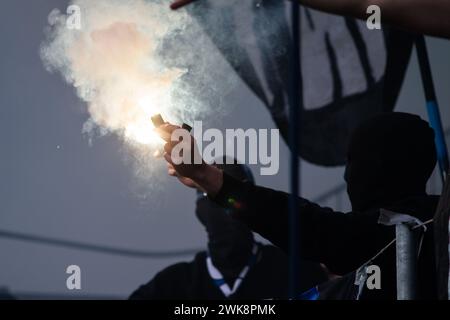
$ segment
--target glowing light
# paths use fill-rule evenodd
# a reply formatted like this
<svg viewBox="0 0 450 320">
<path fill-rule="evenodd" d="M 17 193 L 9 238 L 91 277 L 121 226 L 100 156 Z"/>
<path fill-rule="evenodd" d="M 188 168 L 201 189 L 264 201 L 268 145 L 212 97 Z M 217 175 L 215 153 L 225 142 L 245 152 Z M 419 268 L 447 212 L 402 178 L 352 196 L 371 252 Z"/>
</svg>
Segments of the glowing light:
<svg viewBox="0 0 450 320">
<path fill-rule="evenodd" d="M 150 123 L 146 122 L 141 122 L 139 123 L 134 123 L 127 126 L 125 130 L 125 136 L 129 139 L 141 144 L 149 145 L 157 143 L 159 141 L 158 136 L 154 133 L 153 128 Z"/>
<path fill-rule="evenodd" d="M 125 127 L 125 134 L 126 138 L 134 141 L 140 144 L 152 146 L 162 145 L 163 141 L 158 134 L 154 131 L 154 127 L 151 121 L 151 116 L 162 112 L 161 104 L 157 103 L 162 100 L 161 97 L 155 97 L 150 94 L 146 94 L 137 99 L 137 105 L 139 108 L 138 113 Z"/>
</svg>

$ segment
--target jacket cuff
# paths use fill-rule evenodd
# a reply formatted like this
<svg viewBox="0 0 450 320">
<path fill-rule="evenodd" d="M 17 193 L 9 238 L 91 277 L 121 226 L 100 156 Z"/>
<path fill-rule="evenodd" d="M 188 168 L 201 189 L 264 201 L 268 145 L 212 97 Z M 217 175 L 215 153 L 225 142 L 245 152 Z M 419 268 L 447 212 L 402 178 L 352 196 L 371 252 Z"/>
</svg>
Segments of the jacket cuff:
<svg viewBox="0 0 450 320">
<path fill-rule="evenodd" d="M 211 199 L 218 204 L 224 208 L 228 209 L 232 209 L 234 211 L 239 211 L 243 210 L 247 207 L 245 203 L 246 195 L 246 183 L 238 180 L 223 172 L 223 183 L 221 188 L 217 195 Z"/>
</svg>

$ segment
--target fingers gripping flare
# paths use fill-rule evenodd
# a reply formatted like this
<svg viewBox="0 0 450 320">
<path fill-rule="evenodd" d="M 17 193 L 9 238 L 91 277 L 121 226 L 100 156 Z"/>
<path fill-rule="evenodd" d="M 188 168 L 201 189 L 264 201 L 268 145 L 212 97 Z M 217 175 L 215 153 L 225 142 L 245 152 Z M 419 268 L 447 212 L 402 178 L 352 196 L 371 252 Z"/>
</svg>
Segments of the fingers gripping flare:
<svg viewBox="0 0 450 320">
<path fill-rule="evenodd" d="M 181 127 L 165 122 L 159 125 L 157 118 L 151 118 L 157 128 L 155 130 L 166 143 L 164 146 L 164 159 L 169 163 L 168 171 L 169 175 L 178 177 L 181 181 L 181 178 L 193 178 L 198 167 L 204 163 L 196 145 L 195 140 L 192 136 L 189 131 L 191 127 L 185 124 Z M 186 180 L 181 182 L 186 184 Z"/>
</svg>

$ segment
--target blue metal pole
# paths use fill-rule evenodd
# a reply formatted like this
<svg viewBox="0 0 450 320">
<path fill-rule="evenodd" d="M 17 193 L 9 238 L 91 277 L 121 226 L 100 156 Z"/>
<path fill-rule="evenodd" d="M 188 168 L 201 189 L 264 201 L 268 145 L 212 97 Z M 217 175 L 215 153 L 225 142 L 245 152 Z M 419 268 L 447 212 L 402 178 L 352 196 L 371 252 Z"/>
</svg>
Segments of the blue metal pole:
<svg viewBox="0 0 450 320">
<path fill-rule="evenodd" d="M 443 182 L 444 181 L 449 172 L 449 159 L 447 147 L 440 114 L 439 107 L 435 91 L 432 75 L 430 63 L 424 36 L 421 35 L 416 38 L 416 47 L 417 53 L 424 89 L 428 114 L 431 127 L 434 129 L 435 135 L 435 141 L 439 166 Z"/>
<path fill-rule="evenodd" d="M 302 98 L 301 83 L 300 46 L 300 24 L 299 7 L 298 3 L 293 2 L 291 10 L 292 36 L 292 40 L 290 56 L 290 63 L 289 116 L 290 120 L 289 135 L 291 149 L 290 160 L 290 190 L 289 213 L 289 290 L 290 298 L 294 299 L 299 296 L 300 292 L 299 279 L 300 270 L 299 255 L 300 242 L 299 229 L 300 225 L 299 220 L 299 212 L 298 197 L 300 194 L 300 187 L 299 182 L 300 178 L 299 143 L 301 107 Z"/>
</svg>

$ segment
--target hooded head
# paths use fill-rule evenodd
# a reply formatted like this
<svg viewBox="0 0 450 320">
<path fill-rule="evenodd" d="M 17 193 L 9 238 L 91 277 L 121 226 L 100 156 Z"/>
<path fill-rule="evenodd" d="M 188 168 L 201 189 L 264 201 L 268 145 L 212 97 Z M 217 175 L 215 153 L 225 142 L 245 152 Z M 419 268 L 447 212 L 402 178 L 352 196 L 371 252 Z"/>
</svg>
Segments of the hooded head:
<svg viewBox="0 0 450 320">
<path fill-rule="evenodd" d="M 198 197 L 196 205 L 196 216 L 205 228 L 208 235 L 208 248 L 209 254 L 215 267 L 218 268 L 224 277 L 229 279 L 237 277 L 249 260 L 254 243 L 253 235 L 251 231 L 248 227 L 232 218 L 229 212 L 216 204 L 198 192 Z M 253 182 L 253 178 L 249 169 L 245 166 L 235 162 L 231 164 L 216 165 L 221 169 L 228 174 L 239 180 Z"/>
<path fill-rule="evenodd" d="M 348 149 L 348 159 L 345 176 L 349 197 L 354 211 L 360 211 L 388 205 L 408 197 L 426 195 L 426 184 L 433 171 L 436 164 L 436 155 L 434 139 L 434 132 L 427 123 L 418 116 L 405 113 L 385 113 L 365 121 L 353 132 Z"/>
</svg>

